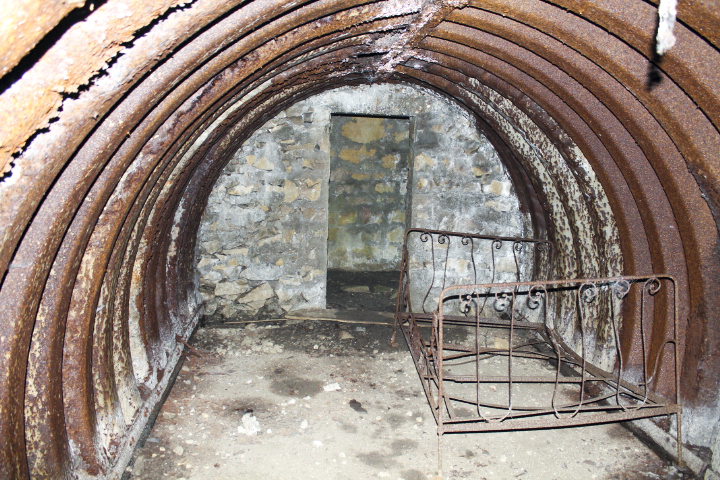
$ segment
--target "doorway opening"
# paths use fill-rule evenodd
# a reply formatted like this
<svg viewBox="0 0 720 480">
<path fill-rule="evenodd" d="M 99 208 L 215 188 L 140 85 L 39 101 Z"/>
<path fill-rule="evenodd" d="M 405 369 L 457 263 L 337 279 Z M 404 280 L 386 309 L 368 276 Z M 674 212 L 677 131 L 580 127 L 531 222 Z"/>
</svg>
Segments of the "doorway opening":
<svg viewBox="0 0 720 480">
<path fill-rule="evenodd" d="M 395 306 L 404 232 L 409 224 L 411 199 L 410 194 L 412 154 L 412 118 L 407 116 L 367 116 L 347 114 L 332 114 L 330 132 L 331 155 L 328 204 L 329 208 L 328 223 L 327 308 L 338 309 L 392 311 Z"/>
</svg>

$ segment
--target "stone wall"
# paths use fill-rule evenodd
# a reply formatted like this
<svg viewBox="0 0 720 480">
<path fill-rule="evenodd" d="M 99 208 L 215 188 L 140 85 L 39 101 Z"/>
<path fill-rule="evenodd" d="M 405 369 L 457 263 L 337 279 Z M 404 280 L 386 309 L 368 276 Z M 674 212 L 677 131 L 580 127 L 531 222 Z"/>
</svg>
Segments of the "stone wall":
<svg viewBox="0 0 720 480">
<path fill-rule="evenodd" d="M 471 118 L 462 108 L 427 90 L 401 85 L 372 85 L 335 89 L 297 103 L 279 114 L 254 133 L 233 156 L 212 190 L 200 229 L 196 259 L 198 290 L 207 315 L 222 320 L 244 315 L 271 316 L 302 308 L 324 308 L 328 255 L 329 187 L 332 154 L 331 129 L 333 114 L 344 114 L 411 117 L 408 184 L 409 226 L 514 236 L 529 232 L 529 220 L 519 212 L 519 205 L 508 175 L 490 143 L 477 131 Z M 347 224 L 374 223 L 358 207 L 357 215 L 346 216 Z M 375 162 L 375 170 L 389 159 L 368 154 L 365 163 Z M 399 238 L 405 225 L 398 221 L 391 231 Z M 397 209 L 389 207 L 384 218 L 392 217 Z M 387 252 L 389 258 L 400 258 L 398 252 Z"/>
</svg>

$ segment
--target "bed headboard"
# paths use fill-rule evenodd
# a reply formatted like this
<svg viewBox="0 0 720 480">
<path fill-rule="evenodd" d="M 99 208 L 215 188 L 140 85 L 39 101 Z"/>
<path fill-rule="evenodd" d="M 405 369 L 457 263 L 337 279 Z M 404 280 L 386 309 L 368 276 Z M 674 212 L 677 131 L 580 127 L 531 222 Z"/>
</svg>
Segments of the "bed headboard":
<svg viewBox="0 0 720 480">
<path fill-rule="evenodd" d="M 436 310 L 439 294 L 444 288 L 452 285 L 505 282 L 516 282 L 551 279 L 553 262 L 553 244 L 548 240 L 497 236 L 416 228 L 409 228 L 405 234 L 397 310 L 428 313 Z"/>
</svg>

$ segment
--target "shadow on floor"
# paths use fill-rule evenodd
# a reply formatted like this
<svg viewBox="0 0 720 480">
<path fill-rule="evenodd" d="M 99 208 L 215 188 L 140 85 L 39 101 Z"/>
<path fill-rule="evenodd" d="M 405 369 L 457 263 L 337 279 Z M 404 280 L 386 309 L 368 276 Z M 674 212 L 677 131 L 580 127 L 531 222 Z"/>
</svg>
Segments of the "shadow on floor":
<svg viewBox="0 0 720 480">
<path fill-rule="evenodd" d="M 400 271 L 376 271 L 360 272 L 337 270 L 327 270 L 327 308 L 342 310 L 387 311 L 395 312 L 398 284 L 400 275 Z"/>
</svg>

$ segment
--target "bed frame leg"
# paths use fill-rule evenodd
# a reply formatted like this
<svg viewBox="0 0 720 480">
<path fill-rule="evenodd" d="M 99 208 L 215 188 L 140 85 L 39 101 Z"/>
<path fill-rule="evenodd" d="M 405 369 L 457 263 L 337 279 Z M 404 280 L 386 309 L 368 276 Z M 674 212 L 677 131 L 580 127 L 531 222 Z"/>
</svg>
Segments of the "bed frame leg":
<svg viewBox="0 0 720 480">
<path fill-rule="evenodd" d="M 677 436 L 676 438 L 677 446 L 678 466 L 684 467 L 683 456 L 682 431 L 682 411 L 679 411 L 676 415 L 677 428 L 676 429 Z"/>
<path fill-rule="evenodd" d="M 443 451 L 442 444 L 442 440 L 443 434 L 440 432 L 438 432 L 438 473 L 436 479 L 438 480 L 442 480 L 443 476 L 442 471 L 442 455 Z"/>
</svg>

